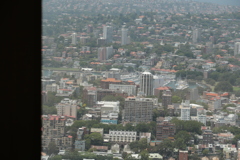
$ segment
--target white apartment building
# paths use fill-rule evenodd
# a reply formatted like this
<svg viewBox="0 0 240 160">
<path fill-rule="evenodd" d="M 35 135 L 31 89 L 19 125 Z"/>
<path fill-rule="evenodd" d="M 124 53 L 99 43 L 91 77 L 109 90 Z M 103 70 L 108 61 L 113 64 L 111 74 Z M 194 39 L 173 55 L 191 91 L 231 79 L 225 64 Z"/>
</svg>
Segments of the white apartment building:
<svg viewBox="0 0 240 160">
<path fill-rule="evenodd" d="M 76 33 L 73 33 L 72 36 L 72 44 L 76 45 Z"/>
<path fill-rule="evenodd" d="M 71 116 L 76 118 L 77 116 L 77 100 L 71 100 L 68 98 L 64 98 L 60 103 L 56 105 L 57 111 L 57 115 L 62 116 Z"/>
<path fill-rule="evenodd" d="M 118 90 L 123 91 L 127 93 L 129 94 L 127 95 L 136 95 L 136 85 L 128 85 L 114 84 L 109 84 L 109 89 Z"/>
<path fill-rule="evenodd" d="M 206 115 L 202 113 L 198 113 L 197 117 L 198 121 L 202 123 L 206 126 Z"/>
<path fill-rule="evenodd" d="M 104 26 L 103 29 L 103 38 L 107 40 L 106 41 L 107 43 L 111 43 L 112 42 L 112 38 L 113 30 L 112 26 Z"/>
<path fill-rule="evenodd" d="M 108 112 L 113 111 L 118 113 L 119 112 L 119 108 L 120 102 L 119 101 L 113 102 L 115 101 L 98 101 L 97 100 L 96 105 L 101 107 L 101 112 L 103 112 L 110 111 Z"/>
<path fill-rule="evenodd" d="M 112 142 L 132 142 L 136 141 L 137 136 L 137 132 L 135 131 L 124 131 L 110 130 L 109 133 L 109 138 L 111 139 L 108 139 Z"/>
<path fill-rule="evenodd" d="M 234 47 L 234 55 L 236 55 L 240 54 L 240 42 L 235 42 Z"/>
<path fill-rule="evenodd" d="M 55 83 L 51 84 L 46 85 L 46 91 L 55 92 L 57 92 L 58 88 L 59 90 L 59 85 L 58 85 Z"/>
<path fill-rule="evenodd" d="M 190 105 L 189 101 L 186 100 L 184 104 L 183 101 L 180 106 L 181 112 L 181 120 L 190 120 L 191 119 L 190 116 Z"/>
</svg>

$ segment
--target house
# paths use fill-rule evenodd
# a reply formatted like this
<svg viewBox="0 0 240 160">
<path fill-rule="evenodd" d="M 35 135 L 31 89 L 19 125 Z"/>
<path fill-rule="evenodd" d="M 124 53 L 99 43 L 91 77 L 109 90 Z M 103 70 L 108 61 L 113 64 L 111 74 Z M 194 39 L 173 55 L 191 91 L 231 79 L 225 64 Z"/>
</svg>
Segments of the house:
<svg viewBox="0 0 240 160">
<path fill-rule="evenodd" d="M 106 146 L 99 146 L 91 145 L 92 150 L 93 149 L 96 149 L 98 151 L 107 152 L 108 151 L 108 147 Z"/>
<path fill-rule="evenodd" d="M 91 128 L 90 133 L 100 133 L 102 137 L 103 135 L 103 128 Z"/>
<path fill-rule="evenodd" d="M 120 149 L 119 144 L 115 144 L 111 146 L 111 149 L 112 153 L 120 153 Z"/>
<path fill-rule="evenodd" d="M 159 153 L 149 153 L 149 159 L 154 160 L 162 160 L 163 159 L 163 155 L 162 157 Z"/>
</svg>

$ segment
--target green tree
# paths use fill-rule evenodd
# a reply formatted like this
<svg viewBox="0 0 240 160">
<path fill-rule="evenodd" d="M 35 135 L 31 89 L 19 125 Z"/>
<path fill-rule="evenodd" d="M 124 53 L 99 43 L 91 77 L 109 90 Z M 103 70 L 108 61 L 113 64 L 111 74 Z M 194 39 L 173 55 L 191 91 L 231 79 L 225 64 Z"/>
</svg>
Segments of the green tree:
<svg viewBox="0 0 240 160">
<path fill-rule="evenodd" d="M 237 147 L 237 143 L 240 139 L 240 134 L 237 135 L 236 134 L 232 140 L 232 144 L 235 144 Z"/>
<path fill-rule="evenodd" d="M 136 126 L 136 131 L 139 132 L 148 132 L 149 126 L 148 128 L 148 124 L 144 123 L 138 123 Z"/>
<path fill-rule="evenodd" d="M 172 141 L 168 139 L 164 139 L 161 144 L 157 146 L 158 148 L 159 155 L 160 154 L 164 156 L 168 156 L 167 157 L 172 155 L 173 154 L 174 146 L 173 142 Z"/>
<path fill-rule="evenodd" d="M 55 106 L 50 107 L 45 105 L 43 105 L 42 108 L 42 114 L 48 115 L 49 114 L 57 114 L 57 110 Z"/>
<path fill-rule="evenodd" d="M 49 159 L 50 160 L 62 160 L 62 156 L 60 155 L 55 155 L 55 156 Z"/>
<path fill-rule="evenodd" d="M 224 92 L 233 92 L 233 88 L 231 84 L 229 82 L 225 81 L 222 81 L 220 82 L 215 86 L 214 91 L 217 92 L 221 91 Z"/>
<path fill-rule="evenodd" d="M 209 151 L 208 149 L 204 149 L 202 153 L 204 156 L 208 155 Z"/>
<path fill-rule="evenodd" d="M 172 96 L 172 103 L 181 103 L 182 99 L 178 96 Z"/>
<path fill-rule="evenodd" d="M 147 140 L 146 138 L 143 138 L 139 140 L 138 145 L 140 149 L 141 150 L 146 149 L 148 145 Z"/>
<path fill-rule="evenodd" d="M 175 147 L 181 150 L 185 150 L 186 149 L 186 145 L 183 139 L 181 138 L 179 138 L 175 140 L 174 145 Z"/>
<path fill-rule="evenodd" d="M 175 139 L 177 140 L 179 139 L 181 140 L 177 141 L 178 144 L 182 144 L 180 143 L 183 142 L 183 144 L 187 144 L 191 137 L 189 133 L 186 131 L 180 131 L 175 135 Z"/>
<path fill-rule="evenodd" d="M 48 150 L 47 151 L 48 155 L 55 154 L 59 153 L 58 152 L 58 149 L 55 143 L 56 142 L 50 142 L 48 146 Z"/>
<path fill-rule="evenodd" d="M 99 133 L 94 132 L 90 134 L 86 134 L 84 137 L 85 140 L 90 140 L 91 141 L 91 145 L 102 145 L 103 141 L 103 138 L 101 134 Z"/>
<path fill-rule="evenodd" d="M 147 150 L 144 150 L 140 152 L 141 160 L 149 160 L 149 154 Z"/>
</svg>

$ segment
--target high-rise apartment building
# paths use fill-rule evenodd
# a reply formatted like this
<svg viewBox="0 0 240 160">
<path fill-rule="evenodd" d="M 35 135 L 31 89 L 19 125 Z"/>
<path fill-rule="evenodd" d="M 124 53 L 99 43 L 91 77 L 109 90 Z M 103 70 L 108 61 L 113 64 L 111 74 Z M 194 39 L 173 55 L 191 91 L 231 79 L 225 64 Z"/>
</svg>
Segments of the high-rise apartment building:
<svg viewBox="0 0 240 160">
<path fill-rule="evenodd" d="M 152 113 L 154 102 L 152 98 L 140 98 L 136 97 L 138 98 L 129 98 L 125 99 L 124 112 L 123 121 L 128 122 L 147 122 L 152 121 Z"/>
<path fill-rule="evenodd" d="M 106 47 L 106 59 L 109 59 L 113 54 L 113 47 L 111 45 L 110 47 Z"/>
<path fill-rule="evenodd" d="M 149 72 L 143 72 L 140 77 L 140 91 L 144 92 L 146 95 L 146 96 L 153 95 L 153 75 Z"/>
<path fill-rule="evenodd" d="M 76 33 L 73 33 L 72 36 L 72 44 L 76 45 Z"/>
<path fill-rule="evenodd" d="M 236 55 L 240 54 L 240 42 L 235 42 L 234 49 L 234 55 Z"/>
<path fill-rule="evenodd" d="M 42 142 L 42 146 L 43 150 L 47 150 L 50 142 L 55 142 L 56 146 L 59 150 L 70 149 L 72 145 L 72 136 L 69 136 L 65 135 L 65 126 L 66 120 L 67 120 L 65 116 L 49 115 L 42 115 L 42 136 L 41 140 Z"/>
<path fill-rule="evenodd" d="M 202 123 L 206 126 L 206 121 L 207 117 L 206 119 L 206 114 L 204 110 L 200 109 L 197 111 L 197 117 L 198 121 Z"/>
<path fill-rule="evenodd" d="M 104 26 L 103 29 L 103 38 L 106 39 L 106 43 L 112 43 L 112 38 L 113 30 L 111 26 Z"/>
<path fill-rule="evenodd" d="M 192 37 L 193 43 L 199 43 L 197 42 L 201 41 L 201 33 L 200 29 L 194 29 L 193 32 Z"/>
<path fill-rule="evenodd" d="M 57 115 L 62 116 L 71 116 L 77 118 L 77 100 L 71 100 L 68 98 L 64 98 L 60 103 L 56 105 L 57 111 Z"/>
<path fill-rule="evenodd" d="M 190 108 L 191 110 L 190 104 L 188 100 L 186 100 L 184 104 L 183 102 L 180 107 L 181 111 L 181 120 L 190 120 L 191 119 L 190 116 Z"/>
<path fill-rule="evenodd" d="M 87 33 L 92 33 L 93 31 L 93 26 L 92 25 L 88 25 L 87 28 Z"/>
<path fill-rule="evenodd" d="M 162 106 L 167 107 L 169 107 L 167 106 L 172 104 L 172 96 L 171 91 L 167 92 L 164 92 L 162 96 Z"/>
<path fill-rule="evenodd" d="M 190 100 L 194 100 L 194 101 L 198 100 L 199 96 L 198 92 L 198 88 L 194 88 L 190 90 L 189 100 L 190 98 Z"/>
<path fill-rule="evenodd" d="M 105 61 L 107 59 L 106 48 L 107 47 L 102 47 L 98 48 L 98 60 L 101 61 Z"/>
<path fill-rule="evenodd" d="M 109 47 L 102 47 L 98 48 L 98 60 L 101 61 L 105 61 L 111 57 L 113 53 L 113 47 L 111 46 Z"/>
<path fill-rule="evenodd" d="M 157 122 L 156 129 L 156 139 L 159 140 L 163 140 L 167 138 L 172 139 L 174 138 L 174 133 L 175 135 L 176 129 L 175 124 L 171 123 L 167 120 L 162 121 L 164 122 L 158 123 Z"/>
<path fill-rule="evenodd" d="M 124 28 L 122 28 L 122 32 L 121 41 L 121 45 L 125 45 L 128 44 L 128 29 Z"/>
</svg>

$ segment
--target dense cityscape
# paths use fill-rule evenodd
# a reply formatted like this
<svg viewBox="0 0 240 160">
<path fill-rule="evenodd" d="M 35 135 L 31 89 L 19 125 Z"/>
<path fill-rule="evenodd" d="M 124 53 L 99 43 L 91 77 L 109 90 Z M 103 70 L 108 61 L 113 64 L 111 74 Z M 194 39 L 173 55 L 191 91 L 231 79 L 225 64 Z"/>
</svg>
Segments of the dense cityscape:
<svg viewBox="0 0 240 160">
<path fill-rule="evenodd" d="M 175 0 L 85 0 L 42 0 L 42 64 L 41 95 L 42 99 L 41 160 L 131 160 L 136 159 L 151 160 L 240 160 L 240 5 L 224 5 L 186 0 L 179 1 Z"/>
</svg>

